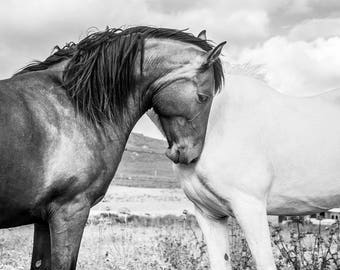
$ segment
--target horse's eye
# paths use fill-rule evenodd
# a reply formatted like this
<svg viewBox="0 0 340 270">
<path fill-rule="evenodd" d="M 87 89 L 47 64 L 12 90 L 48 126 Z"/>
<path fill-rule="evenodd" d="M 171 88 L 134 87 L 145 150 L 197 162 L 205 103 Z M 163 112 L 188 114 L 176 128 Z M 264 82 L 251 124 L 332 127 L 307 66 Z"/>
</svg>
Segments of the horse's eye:
<svg viewBox="0 0 340 270">
<path fill-rule="evenodd" d="M 198 94 L 198 101 L 201 103 L 205 103 L 209 100 L 209 96 L 207 95 L 202 94 Z"/>
</svg>

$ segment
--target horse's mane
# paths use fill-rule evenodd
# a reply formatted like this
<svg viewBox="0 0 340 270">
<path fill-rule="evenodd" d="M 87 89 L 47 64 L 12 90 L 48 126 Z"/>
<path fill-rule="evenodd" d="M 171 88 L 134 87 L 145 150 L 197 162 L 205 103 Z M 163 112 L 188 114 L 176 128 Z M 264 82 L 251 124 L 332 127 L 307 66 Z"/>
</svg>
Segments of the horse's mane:
<svg viewBox="0 0 340 270">
<path fill-rule="evenodd" d="M 104 121 L 116 121 L 115 116 L 119 112 L 123 112 L 129 97 L 135 87 L 134 74 L 134 68 L 137 55 L 140 51 L 141 62 L 141 72 L 143 63 L 144 51 L 144 39 L 149 38 L 163 38 L 175 40 L 195 45 L 204 50 L 208 51 L 212 49 L 211 43 L 184 31 L 164 28 L 156 28 L 144 26 L 142 26 L 125 29 L 108 28 L 104 31 L 92 33 L 82 40 L 77 44 L 72 42 L 67 44 L 61 48 L 56 46 L 50 56 L 43 61 L 36 61 L 25 67 L 13 76 L 30 72 L 44 70 L 64 60 L 70 59 L 63 73 L 63 84 L 69 96 L 78 110 L 94 123 L 100 124 Z M 224 79 L 222 66 L 219 60 L 213 63 L 215 83 L 215 92 L 221 88 Z"/>
</svg>

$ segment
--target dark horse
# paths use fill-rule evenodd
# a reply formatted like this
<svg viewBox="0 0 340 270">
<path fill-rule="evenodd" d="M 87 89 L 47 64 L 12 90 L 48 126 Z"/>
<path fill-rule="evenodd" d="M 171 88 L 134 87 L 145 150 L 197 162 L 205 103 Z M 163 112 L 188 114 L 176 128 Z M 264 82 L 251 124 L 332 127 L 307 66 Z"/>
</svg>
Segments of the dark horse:
<svg viewBox="0 0 340 270">
<path fill-rule="evenodd" d="M 91 207 L 102 199 L 115 173 L 130 133 L 137 120 L 151 107 L 159 116 L 169 144 L 167 155 L 176 163 L 189 163 L 196 160 L 202 149 L 212 98 L 223 82 L 222 66 L 218 57 L 225 42 L 213 48 L 206 40 L 178 30 L 146 27 L 134 27 L 125 30 L 111 29 L 91 34 L 77 44 L 71 43 L 62 48 L 56 47 L 55 52 L 44 61 L 31 64 L 9 79 L 0 82 L 0 229 L 34 223 L 34 242 L 31 269 L 75 269 L 79 247 L 84 227 Z"/>
</svg>

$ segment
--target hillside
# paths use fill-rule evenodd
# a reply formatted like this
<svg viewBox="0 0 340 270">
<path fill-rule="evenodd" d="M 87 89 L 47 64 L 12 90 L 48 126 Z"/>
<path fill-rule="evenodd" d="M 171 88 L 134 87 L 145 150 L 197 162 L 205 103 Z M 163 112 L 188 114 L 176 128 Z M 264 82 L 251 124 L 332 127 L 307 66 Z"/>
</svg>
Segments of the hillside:
<svg viewBox="0 0 340 270">
<path fill-rule="evenodd" d="M 112 183 L 116 185 L 120 185 L 136 187 L 163 188 L 173 188 L 180 187 L 179 183 L 174 178 L 172 170 L 172 163 L 164 154 L 167 147 L 166 141 L 152 138 L 136 133 L 132 133 L 129 138 L 126 148 L 114 179 Z"/>
</svg>

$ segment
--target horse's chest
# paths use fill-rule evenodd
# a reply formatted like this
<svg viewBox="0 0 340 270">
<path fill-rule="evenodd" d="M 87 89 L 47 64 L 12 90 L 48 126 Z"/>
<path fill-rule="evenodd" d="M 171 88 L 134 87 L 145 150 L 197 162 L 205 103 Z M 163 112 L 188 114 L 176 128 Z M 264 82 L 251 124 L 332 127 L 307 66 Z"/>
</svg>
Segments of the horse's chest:
<svg viewBox="0 0 340 270">
<path fill-rule="evenodd" d="M 208 216 L 219 219 L 229 215 L 232 215 L 232 211 L 230 207 L 229 203 L 219 196 L 205 184 L 204 179 L 202 179 L 195 173 L 190 170 L 180 169 L 177 172 L 179 178 L 182 182 L 182 187 L 186 195 L 194 204 L 198 208 L 204 213 Z"/>
</svg>

